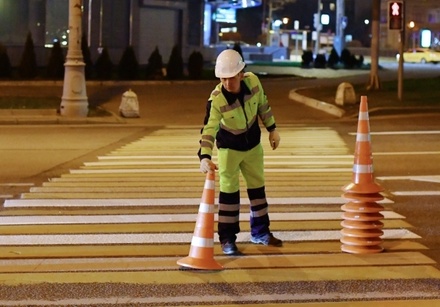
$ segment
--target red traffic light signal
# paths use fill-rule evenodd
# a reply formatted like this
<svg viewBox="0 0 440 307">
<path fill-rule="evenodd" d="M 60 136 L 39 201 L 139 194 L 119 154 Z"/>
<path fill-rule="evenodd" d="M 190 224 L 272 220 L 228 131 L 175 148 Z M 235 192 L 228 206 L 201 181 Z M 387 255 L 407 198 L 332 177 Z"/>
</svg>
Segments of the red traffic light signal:
<svg viewBox="0 0 440 307">
<path fill-rule="evenodd" d="M 388 22 L 389 30 L 403 30 L 404 22 L 404 5 L 403 1 L 392 1 L 388 2 Z"/>
</svg>

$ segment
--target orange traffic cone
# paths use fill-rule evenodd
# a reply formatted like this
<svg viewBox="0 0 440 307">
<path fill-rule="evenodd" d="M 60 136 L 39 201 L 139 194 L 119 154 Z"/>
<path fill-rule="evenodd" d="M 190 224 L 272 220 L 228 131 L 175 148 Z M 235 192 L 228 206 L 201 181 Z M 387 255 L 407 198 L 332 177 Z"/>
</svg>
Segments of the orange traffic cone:
<svg viewBox="0 0 440 307">
<path fill-rule="evenodd" d="M 361 96 L 360 109 L 359 113 L 354 162 L 353 170 L 352 183 L 348 184 L 342 188 L 343 191 L 349 193 L 355 193 L 362 194 L 377 193 L 383 191 L 383 188 L 374 181 L 373 170 L 370 133 L 369 120 L 367 101 L 367 96 Z"/>
<path fill-rule="evenodd" d="M 214 260 L 214 210 L 215 188 L 215 172 L 213 171 L 207 173 L 203 192 L 195 228 L 191 243 L 190 251 L 188 256 L 177 261 L 177 264 L 181 266 L 197 269 L 214 270 L 220 270 L 224 268 Z"/>
<path fill-rule="evenodd" d="M 361 100 L 354 161 L 352 182 L 341 189 L 344 191 L 343 197 L 351 201 L 340 208 L 345 212 L 342 216 L 344 220 L 340 223 L 343 228 L 341 231 L 342 237 L 340 240 L 342 244 L 341 250 L 348 253 L 362 254 L 371 253 L 377 253 L 383 251 L 381 235 L 383 235 L 383 223 L 380 221 L 384 216 L 380 213 L 384 208 L 375 202 L 382 200 L 383 196 L 379 192 L 384 189 L 374 182 L 369 124 L 369 120 L 366 96 L 362 96 Z"/>
</svg>

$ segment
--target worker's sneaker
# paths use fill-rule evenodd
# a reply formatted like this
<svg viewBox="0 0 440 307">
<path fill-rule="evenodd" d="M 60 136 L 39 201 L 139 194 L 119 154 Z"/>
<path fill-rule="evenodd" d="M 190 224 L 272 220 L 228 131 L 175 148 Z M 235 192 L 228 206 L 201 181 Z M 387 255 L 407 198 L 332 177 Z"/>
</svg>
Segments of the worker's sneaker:
<svg viewBox="0 0 440 307">
<path fill-rule="evenodd" d="M 225 243 L 221 243 L 222 250 L 224 254 L 229 255 L 233 255 L 238 253 L 238 249 L 235 243 L 236 242 L 223 242 Z"/>
<path fill-rule="evenodd" d="M 262 244 L 268 246 L 274 246 L 278 247 L 282 246 L 282 240 L 279 239 L 274 237 L 272 233 L 269 233 L 264 235 L 256 237 L 257 236 L 251 236 L 251 242 L 257 244 Z"/>
</svg>

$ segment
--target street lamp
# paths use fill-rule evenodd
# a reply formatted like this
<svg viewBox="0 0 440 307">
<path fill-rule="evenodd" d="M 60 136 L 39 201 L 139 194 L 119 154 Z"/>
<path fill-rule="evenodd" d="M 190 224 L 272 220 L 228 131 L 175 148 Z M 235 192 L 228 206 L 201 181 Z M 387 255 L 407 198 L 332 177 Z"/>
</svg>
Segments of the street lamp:
<svg viewBox="0 0 440 307">
<path fill-rule="evenodd" d="M 282 19 L 282 23 L 284 24 L 284 28 L 287 28 L 287 24 L 289 23 L 289 18 L 285 17 Z"/>
<path fill-rule="evenodd" d="M 414 21 L 410 21 L 408 25 L 408 26 L 411 31 L 412 48 L 413 52 L 415 49 L 415 23 Z"/>
<path fill-rule="evenodd" d="M 86 94 L 85 78 L 84 69 L 85 65 L 83 58 L 81 47 L 81 38 L 82 34 L 81 25 L 81 19 L 82 11 L 81 0 L 69 0 L 69 27 L 68 50 L 66 58 L 63 88 L 63 94 L 60 109 L 61 116 L 80 117 L 87 117 L 88 113 L 88 102 Z"/>
</svg>

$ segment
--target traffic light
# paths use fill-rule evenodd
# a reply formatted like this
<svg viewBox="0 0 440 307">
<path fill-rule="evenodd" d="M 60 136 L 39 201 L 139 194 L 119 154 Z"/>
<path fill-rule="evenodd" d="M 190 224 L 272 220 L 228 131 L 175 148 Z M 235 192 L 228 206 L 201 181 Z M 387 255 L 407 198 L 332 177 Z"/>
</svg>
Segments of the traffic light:
<svg viewBox="0 0 440 307">
<path fill-rule="evenodd" d="M 313 15 L 313 24 L 314 28 L 318 31 L 320 31 L 322 26 L 321 25 L 320 18 L 320 14 L 316 13 L 314 14 Z"/>
<path fill-rule="evenodd" d="M 389 30 L 403 30 L 404 22 L 404 5 L 403 1 L 392 1 L 388 2 L 388 24 Z"/>
</svg>

